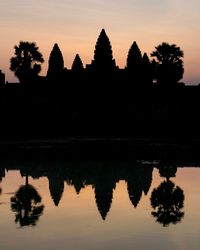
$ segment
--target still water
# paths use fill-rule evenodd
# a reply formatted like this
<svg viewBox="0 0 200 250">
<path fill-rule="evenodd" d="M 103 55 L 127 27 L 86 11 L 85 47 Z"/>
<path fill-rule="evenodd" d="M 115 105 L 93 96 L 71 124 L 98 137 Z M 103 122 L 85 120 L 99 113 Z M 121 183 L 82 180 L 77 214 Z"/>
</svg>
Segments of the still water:
<svg viewBox="0 0 200 250">
<path fill-rule="evenodd" d="M 6 250 L 11 249 L 53 249 L 71 249 L 75 250 L 84 249 L 128 249 L 174 249 L 183 250 L 187 249 L 194 250 L 200 249 L 200 168 L 186 165 L 170 164 L 155 162 L 116 162 L 86 161 L 84 162 L 65 162 L 64 164 L 59 162 L 49 163 L 44 162 L 27 164 L 18 162 L 12 163 L 4 162 L 0 168 L 1 183 L 0 208 L 0 232 L 1 236 L 0 249 Z"/>
</svg>

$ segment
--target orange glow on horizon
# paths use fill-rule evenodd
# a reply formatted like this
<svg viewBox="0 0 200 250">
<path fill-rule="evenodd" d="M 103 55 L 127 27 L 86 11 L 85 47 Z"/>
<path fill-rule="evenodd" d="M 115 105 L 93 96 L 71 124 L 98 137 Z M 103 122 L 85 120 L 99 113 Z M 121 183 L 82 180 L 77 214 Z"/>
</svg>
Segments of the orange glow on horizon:
<svg viewBox="0 0 200 250">
<path fill-rule="evenodd" d="M 9 69 L 9 61 L 14 52 L 13 46 L 21 40 L 26 41 L 35 41 L 44 57 L 45 61 L 42 67 L 41 75 L 46 75 L 49 55 L 54 43 L 58 43 L 62 51 L 65 62 L 65 66 L 70 70 L 75 55 L 79 53 L 84 64 L 89 64 L 93 58 L 94 47 L 99 34 L 104 27 L 113 47 L 113 54 L 117 64 L 122 69 L 125 65 L 128 51 L 133 41 L 137 42 L 142 52 L 146 52 L 150 54 L 158 44 L 165 42 L 174 43 L 184 51 L 185 55 L 184 61 L 185 73 L 183 81 L 194 84 L 200 82 L 200 38 L 199 27 L 200 19 L 199 15 L 200 7 L 200 2 L 182 0 L 180 5 L 180 0 L 166 0 L 160 1 L 154 0 L 150 3 L 146 0 L 139 1 L 139 0 L 132 1 L 128 0 L 122 1 L 116 0 L 115 2 L 111 1 L 89 0 L 84 1 L 78 0 L 76 2 L 59 0 L 55 2 L 51 1 L 41 0 L 39 5 L 33 0 L 27 1 L 21 0 L 19 4 L 10 0 L 0 2 L 1 26 L 0 63 L 0 67 L 6 74 L 6 79 L 10 82 L 17 80 Z"/>
</svg>

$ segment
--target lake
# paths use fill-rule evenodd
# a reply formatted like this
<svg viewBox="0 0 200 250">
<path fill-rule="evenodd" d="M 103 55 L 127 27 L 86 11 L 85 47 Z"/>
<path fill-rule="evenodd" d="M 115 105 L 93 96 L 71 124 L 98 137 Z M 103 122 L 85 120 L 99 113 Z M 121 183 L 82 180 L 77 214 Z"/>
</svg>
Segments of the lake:
<svg viewBox="0 0 200 250">
<path fill-rule="evenodd" d="M 162 249 L 195 250 L 200 249 L 200 167 L 188 164 L 169 163 L 157 161 L 141 161 L 131 160 L 127 161 L 99 160 L 65 161 L 61 160 L 47 161 L 43 158 L 38 161 L 28 159 L 30 161 L 2 161 L 0 167 L 1 184 L 0 207 L 1 214 L 0 227 L 1 233 L 0 248 L 4 250 L 11 249 L 31 250 L 40 249 L 56 250 L 69 249 L 77 250 L 82 249 L 107 249 L 111 250 L 122 249 Z"/>
</svg>

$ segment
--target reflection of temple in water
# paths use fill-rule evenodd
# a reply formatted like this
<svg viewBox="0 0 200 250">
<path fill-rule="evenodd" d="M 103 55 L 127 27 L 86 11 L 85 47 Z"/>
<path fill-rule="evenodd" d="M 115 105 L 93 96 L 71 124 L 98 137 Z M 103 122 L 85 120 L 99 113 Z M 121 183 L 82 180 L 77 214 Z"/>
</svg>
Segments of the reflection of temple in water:
<svg viewBox="0 0 200 250">
<path fill-rule="evenodd" d="M 122 180 L 126 181 L 129 198 L 132 204 L 135 209 L 139 204 L 143 195 L 147 195 L 150 189 L 152 181 L 153 165 L 133 162 L 94 162 L 67 162 L 63 161 L 59 162 L 49 161 L 43 161 L 42 163 L 35 166 L 31 163 L 21 164 L 17 164 L 17 166 L 25 166 L 23 167 L 16 167 L 16 162 L 13 165 L 9 163 L 9 167 L 0 166 L 0 180 L 5 176 L 5 170 L 19 170 L 22 176 L 31 176 L 34 180 L 45 176 L 48 180 L 49 184 L 49 191 L 53 202 L 55 206 L 59 206 L 61 200 L 64 192 L 64 184 L 66 183 L 71 186 L 73 186 L 78 196 L 81 195 L 81 189 L 87 186 L 92 186 L 94 190 L 94 194 L 97 208 L 103 220 L 105 220 L 111 208 L 113 195 L 116 185 L 116 183 Z M 161 166 L 157 166 L 161 177 L 165 177 L 168 181 L 170 177 L 176 176 L 177 166 L 159 165 Z"/>
<path fill-rule="evenodd" d="M 140 167 L 132 169 L 132 174 L 129 175 L 127 179 L 127 186 L 129 197 L 134 207 L 137 207 L 139 203 L 142 196 L 142 193 L 143 191 L 146 196 L 150 188 L 152 180 L 152 177 L 153 167 L 149 166 L 146 167 Z"/>
<path fill-rule="evenodd" d="M 113 191 L 115 188 L 116 184 L 114 180 L 110 179 L 110 180 L 105 177 L 101 178 L 98 178 L 95 184 L 94 183 L 95 194 L 95 198 L 98 210 L 101 215 L 102 219 L 105 220 L 108 212 L 109 212 L 112 202 L 113 195 Z"/>
<path fill-rule="evenodd" d="M 30 176 L 34 179 L 37 179 L 41 177 L 47 177 L 49 184 L 49 190 L 53 203 L 58 206 L 64 192 L 64 185 L 65 181 L 69 185 L 73 186 L 77 194 L 81 194 L 81 189 L 89 185 L 93 187 L 97 208 L 103 220 L 105 220 L 108 213 L 111 207 L 113 196 L 113 192 L 116 186 L 116 183 L 124 179 L 127 183 L 127 188 L 130 200 L 135 208 L 138 205 L 142 196 L 142 193 L 147 194 L 151 185 L 152 177 L 153 167 L 149 166 L 138 166 L 131 163 L 124 165 L 124 163 L 90 162 L 80 164 L 76 163 L 66 163 L 65 167 L 63 163 L 59 164 L 52 162 L 45 162 L 39 166 L 33 167 L 33 165 L 27 164 L 27 167 L 13 168 L 10 166 L 7 170 L 15 169 L 16 170 L 20 170 L 21 176 Z M 5 176 L 5 168 L 0 168 L 0 178 Z"/>
<path fill-rule="evenodd" d="M 56 207 L 57 206 L 58 206 L 62 196 L 64 189 L 64 181 L 60 175 L 59 174 L 51 175 L 52 174 L 48 175 L 49 185 L 49 190 L 53 201 Z"/>
</svg>

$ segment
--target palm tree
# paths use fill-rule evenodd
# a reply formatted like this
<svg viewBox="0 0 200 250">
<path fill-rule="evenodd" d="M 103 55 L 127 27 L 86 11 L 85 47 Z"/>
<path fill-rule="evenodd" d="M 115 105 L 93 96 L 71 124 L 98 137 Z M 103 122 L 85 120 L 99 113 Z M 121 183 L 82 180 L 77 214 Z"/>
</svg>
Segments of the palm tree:
<svg viewBox="0 0 200 250">
<path fill-rule="evenodd" d="M 39 48 L 37 47 L 36 43 L 32 42 L 28 42 L 20 41 L 18 46 L 16 45 L 14 46 L 15 52 L 15 56 L 10 59 L 10 70 L 14 72 L 17 78 L 19 79 L 20 83 L 27 83 L 35 79 L 38 75 L 41 70 L 41 65 L 44 61 L 42 54 L 39 52 Z"/>
<path fill-rule="evenodd" d="M 156 66 L 156 78 L 157 82 L 166 85 L 173 85 L 177 83 L 178 81 L 182 79 L 184 71 L 183 65 L 183 61 L 182 59 L 184 55 L 183 51 L 179 47 L 174 44 L 169 44 L 165 42 L 155 47 L 155 49 L 151 54 L 152 57 L 155 58 L 156 63 L 155 68 Z"/>
</svg>

